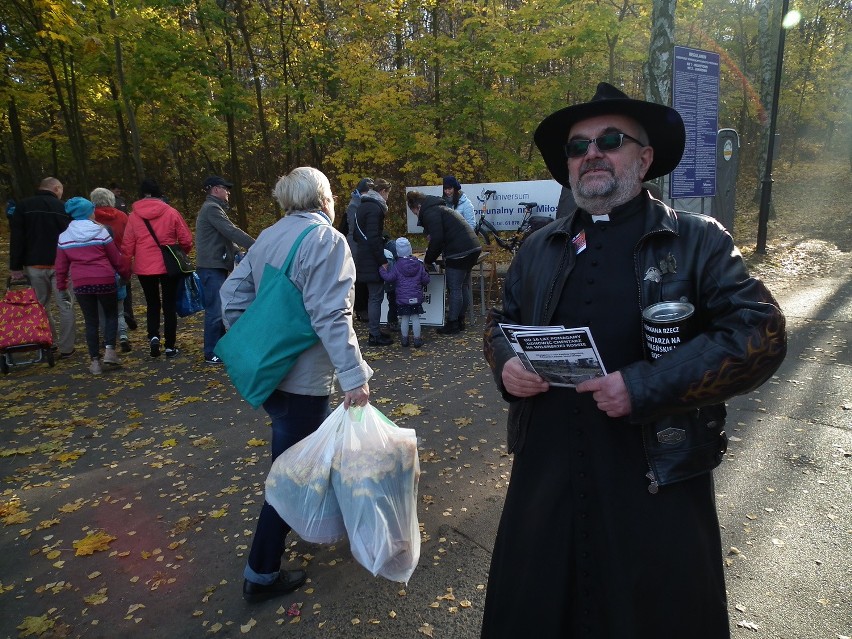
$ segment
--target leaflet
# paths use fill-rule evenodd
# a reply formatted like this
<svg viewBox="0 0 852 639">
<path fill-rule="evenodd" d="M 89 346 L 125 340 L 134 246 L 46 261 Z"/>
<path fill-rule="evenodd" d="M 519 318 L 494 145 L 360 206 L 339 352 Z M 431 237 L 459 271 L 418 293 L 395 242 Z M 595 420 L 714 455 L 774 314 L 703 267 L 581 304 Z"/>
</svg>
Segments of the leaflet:
<svg viewBox="0 0 852 639">
<path fill-rule="evenodd" d="M 501 329 L 526 369 L 536 373 L 554 386 L 573 387 L 583 381 L 607 374 L 591 333 L 589 327 L 570 328 L 546 326 L 528 326 L 500 324 Z"/>
</svg>

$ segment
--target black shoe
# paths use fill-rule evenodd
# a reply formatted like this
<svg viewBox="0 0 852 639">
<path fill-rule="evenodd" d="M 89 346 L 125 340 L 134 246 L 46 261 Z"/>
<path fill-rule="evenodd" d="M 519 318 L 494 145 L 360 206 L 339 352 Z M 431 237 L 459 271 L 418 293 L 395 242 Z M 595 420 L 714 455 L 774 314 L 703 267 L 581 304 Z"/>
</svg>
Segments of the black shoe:
<svg viewBox="0 0 852 639">
<path fill-rule="evenodd" d="M 401 346 L 404 347 L 408 347 L 409 345 L 409 338 L 407 337 L 402 337 L 400 343 Z"/>
<path fill-rule="evenodd" d="M 159 337 L 154 336 L 150 340 L 150 353 L 151 357 L 159 357 L 160 353 L 160 342 Z"/>
<path fill-rule="evenodd" d="M 66 359 L 72 357 L 75 351 L 76 350 L 73 350 L 67 353 L 63 353 L 59 352 L 58 359 Z"/>
<path fill-rule="evenodd" d="M 120 347 L 122 352 L 127 353 L 132 351 L 132 349 L 131 345 L 129 341 L 126 337 L 120 339 Z"/>
<path fill-rule="evenodd" d="M 436 328 L 436 333 L 443 335 L 449 335 L 456 334 L 460 332 L 459 324 L 458 321 L 449 321 L 442 327 Z"/>
<path fill-rule="evenodd" d="M 384 334 L 380 334 L 379 337 L 369 336 L 368 343 L 369 346 L 385 346 L 393 344 L 393 340 L 388 336 Z"/>
<path fill-rule="evenodd" d="M 125 315 L 125 321 L 128 328 L 128 329 L 132 330 L 136 330 L 138 327 L 138 325 L 134 317 L 127 315 Z"/>
<path fill-rule="evenodd" d="M 246 601 L 254 603 L 290 593 L 300 587 L 306 580 L 307 576 L 305 570 L 280 570 L 277 581 L 267 585 L 261 585 L 244 579 L 243 592 L 243 596 Z"/>
<path fill-rule="evenodd" d="M 466 327 L 465 320 L 463 316 L 458 319 L 458 323 L 459 331 L 465 331 Z"/>
<path fill-rule="evenodd" d="M 166 358 L 171 358 L 175 357 L 180 354 L 180 350 L 177 348 L 166 348 L 165 350 L 165 354 Z"/>
</svg>

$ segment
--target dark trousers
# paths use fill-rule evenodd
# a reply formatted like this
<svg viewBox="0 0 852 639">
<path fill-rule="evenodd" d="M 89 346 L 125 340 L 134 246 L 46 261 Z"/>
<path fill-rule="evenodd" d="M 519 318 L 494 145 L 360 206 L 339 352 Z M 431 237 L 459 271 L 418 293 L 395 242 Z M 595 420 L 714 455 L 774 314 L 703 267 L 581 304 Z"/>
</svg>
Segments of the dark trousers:
<svg viewBox="0 0 852 639">
<path fill-rule="evenodd" d="M 100 353 L 99 316 L 99 305 L 103 312 L 104 320 L 104 341 L 105 345 L 114 347 L 116 343 L 118 320 L 118 307 L 116 294 L 85 294 L 77 293 L 76 298 L 84 319 L 85 327 L 85 338 L 89 356 L 93 358 L 98 358 Z"/>
<path fill-rule="evenodd" d="M 269 415 L 272 421 L 271 462 L 290 447 L 316 430 L 329 414 L 329 396 L 310 396 L 294 394 L 276 390 L 263 404 L 263 408 Z M 258 519 L 255 535 L 244 572 L 244 577 L 250 581 L 264 585 L 274 582 L 277 578 L 280 567 L 285 538 L 291 528 L 265 500 Z"/>
<path fill-rule="evenodd" d="M 122 302 L 123 308 L 123 313 L 125 317 L 130 319 L 135 320 L 134 316 L 132 296 L 132 276 L 128 280 L 126 286 L 126 296 Z"/>
<path fill-rule="evenodd" d="M 467 312 L 472 303 L 470 288 L 471 280 L 471 271 L 476 264 L 479 256 L 479 251 L 462 258 L 445 260 L 446 285 L 448 297 L 448 305 L 447 322 L 464 320 Z"/>
<path fill-rule="evenodd" d="M 176 304 L 176 298 L 179 276 L 171 276 L 165 275 L 137 275 L 143 291 L 146 303 L 147 338 L 160 337 L 160 314 L 163 314 L 163 331 L 166 350 L 175 348 L 177 323 Z"/>
<path fill-rule="evenodd" d="M 354 311 L 357 316 L 366 317 L 368 309 L 368 288 L 366 283 L 355 281 L 355 288 Z"/>
</svg>

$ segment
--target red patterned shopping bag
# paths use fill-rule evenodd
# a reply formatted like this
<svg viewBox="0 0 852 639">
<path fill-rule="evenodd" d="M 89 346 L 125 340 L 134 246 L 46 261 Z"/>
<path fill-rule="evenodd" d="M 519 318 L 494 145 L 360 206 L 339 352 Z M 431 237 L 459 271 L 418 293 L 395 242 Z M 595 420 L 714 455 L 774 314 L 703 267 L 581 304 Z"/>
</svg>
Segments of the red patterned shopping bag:
<svg viewBox="0 0 852 639">
<path fill-rule="evenodd" d="M 51 346 L 53 342 L 46 309 L 38 301 L 33 288 L 12 288 L 7 290 L 3 299 L 0 303 L 0 349 L 4 349 L 27 344 L 37 344 L 43 346 Z"/>
</svg>

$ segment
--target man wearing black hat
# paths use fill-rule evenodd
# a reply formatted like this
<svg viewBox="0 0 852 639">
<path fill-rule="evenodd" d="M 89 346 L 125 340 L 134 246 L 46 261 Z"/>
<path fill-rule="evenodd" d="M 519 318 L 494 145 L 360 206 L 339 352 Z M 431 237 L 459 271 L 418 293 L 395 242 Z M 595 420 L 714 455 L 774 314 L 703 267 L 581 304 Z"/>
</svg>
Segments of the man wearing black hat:
<svg viewBox="0 0 852 639">
<path fill-rule="evenodd" d="M 729 636 L 721 546 L 711 470 L 721 462 L 726 448 L 724 400 L 755 389 L 776 371 L 786 352 L 785 321 L 776 301 L 762 283 L 750 277 L 730 236 L 713 218 L 674 211 L 642 189 L 642 181 L 667 174 L 679 164 L 686 140 L 680 115 L 669 107 L 633 99 L 603 82 L 591 101 L 559 110 L 540 123 L 534 139 L 554 179 L 572 190 L 579 209 L 529 237 L 517 254 L 506 277 L 503 307 L 492 311 L 485 332 L 485 354 L 500 389 L 509 402 L 508 445 L 515 458 L 491 564 L 482 631 L 483 639 L 516 637 L 527 631 L 533 614 L 536 637 L 680 637 L 718 639 Z M 524 368 L 496 324 L 589 326 L 608 374 L 571 387 L 554 387 Z M 644 339 L 642 313 L 651 304 L 670 301 L 693 306 L 693 336 L 663 353 L 650 353 Z"/>
<path fill-rule="evenodd" d="M 235 245 L 248 249 L 255 240 L 232 223 L 227 215 L 230 190 L 234 185 L 219 176 L 210 176 L 204 181 L 203 186 L 207 196 L 198 213 L 196 223 L 196 269 L 203 287 L 205 313 L 204 330 L 204 362 L 217 365 L 222 362 L 214 353 L 214 348 L 225 331 L 222 321 L 221 304 L 219 291 L 227 276 L 234 269 L 235 253 Z"/>
</svg>

